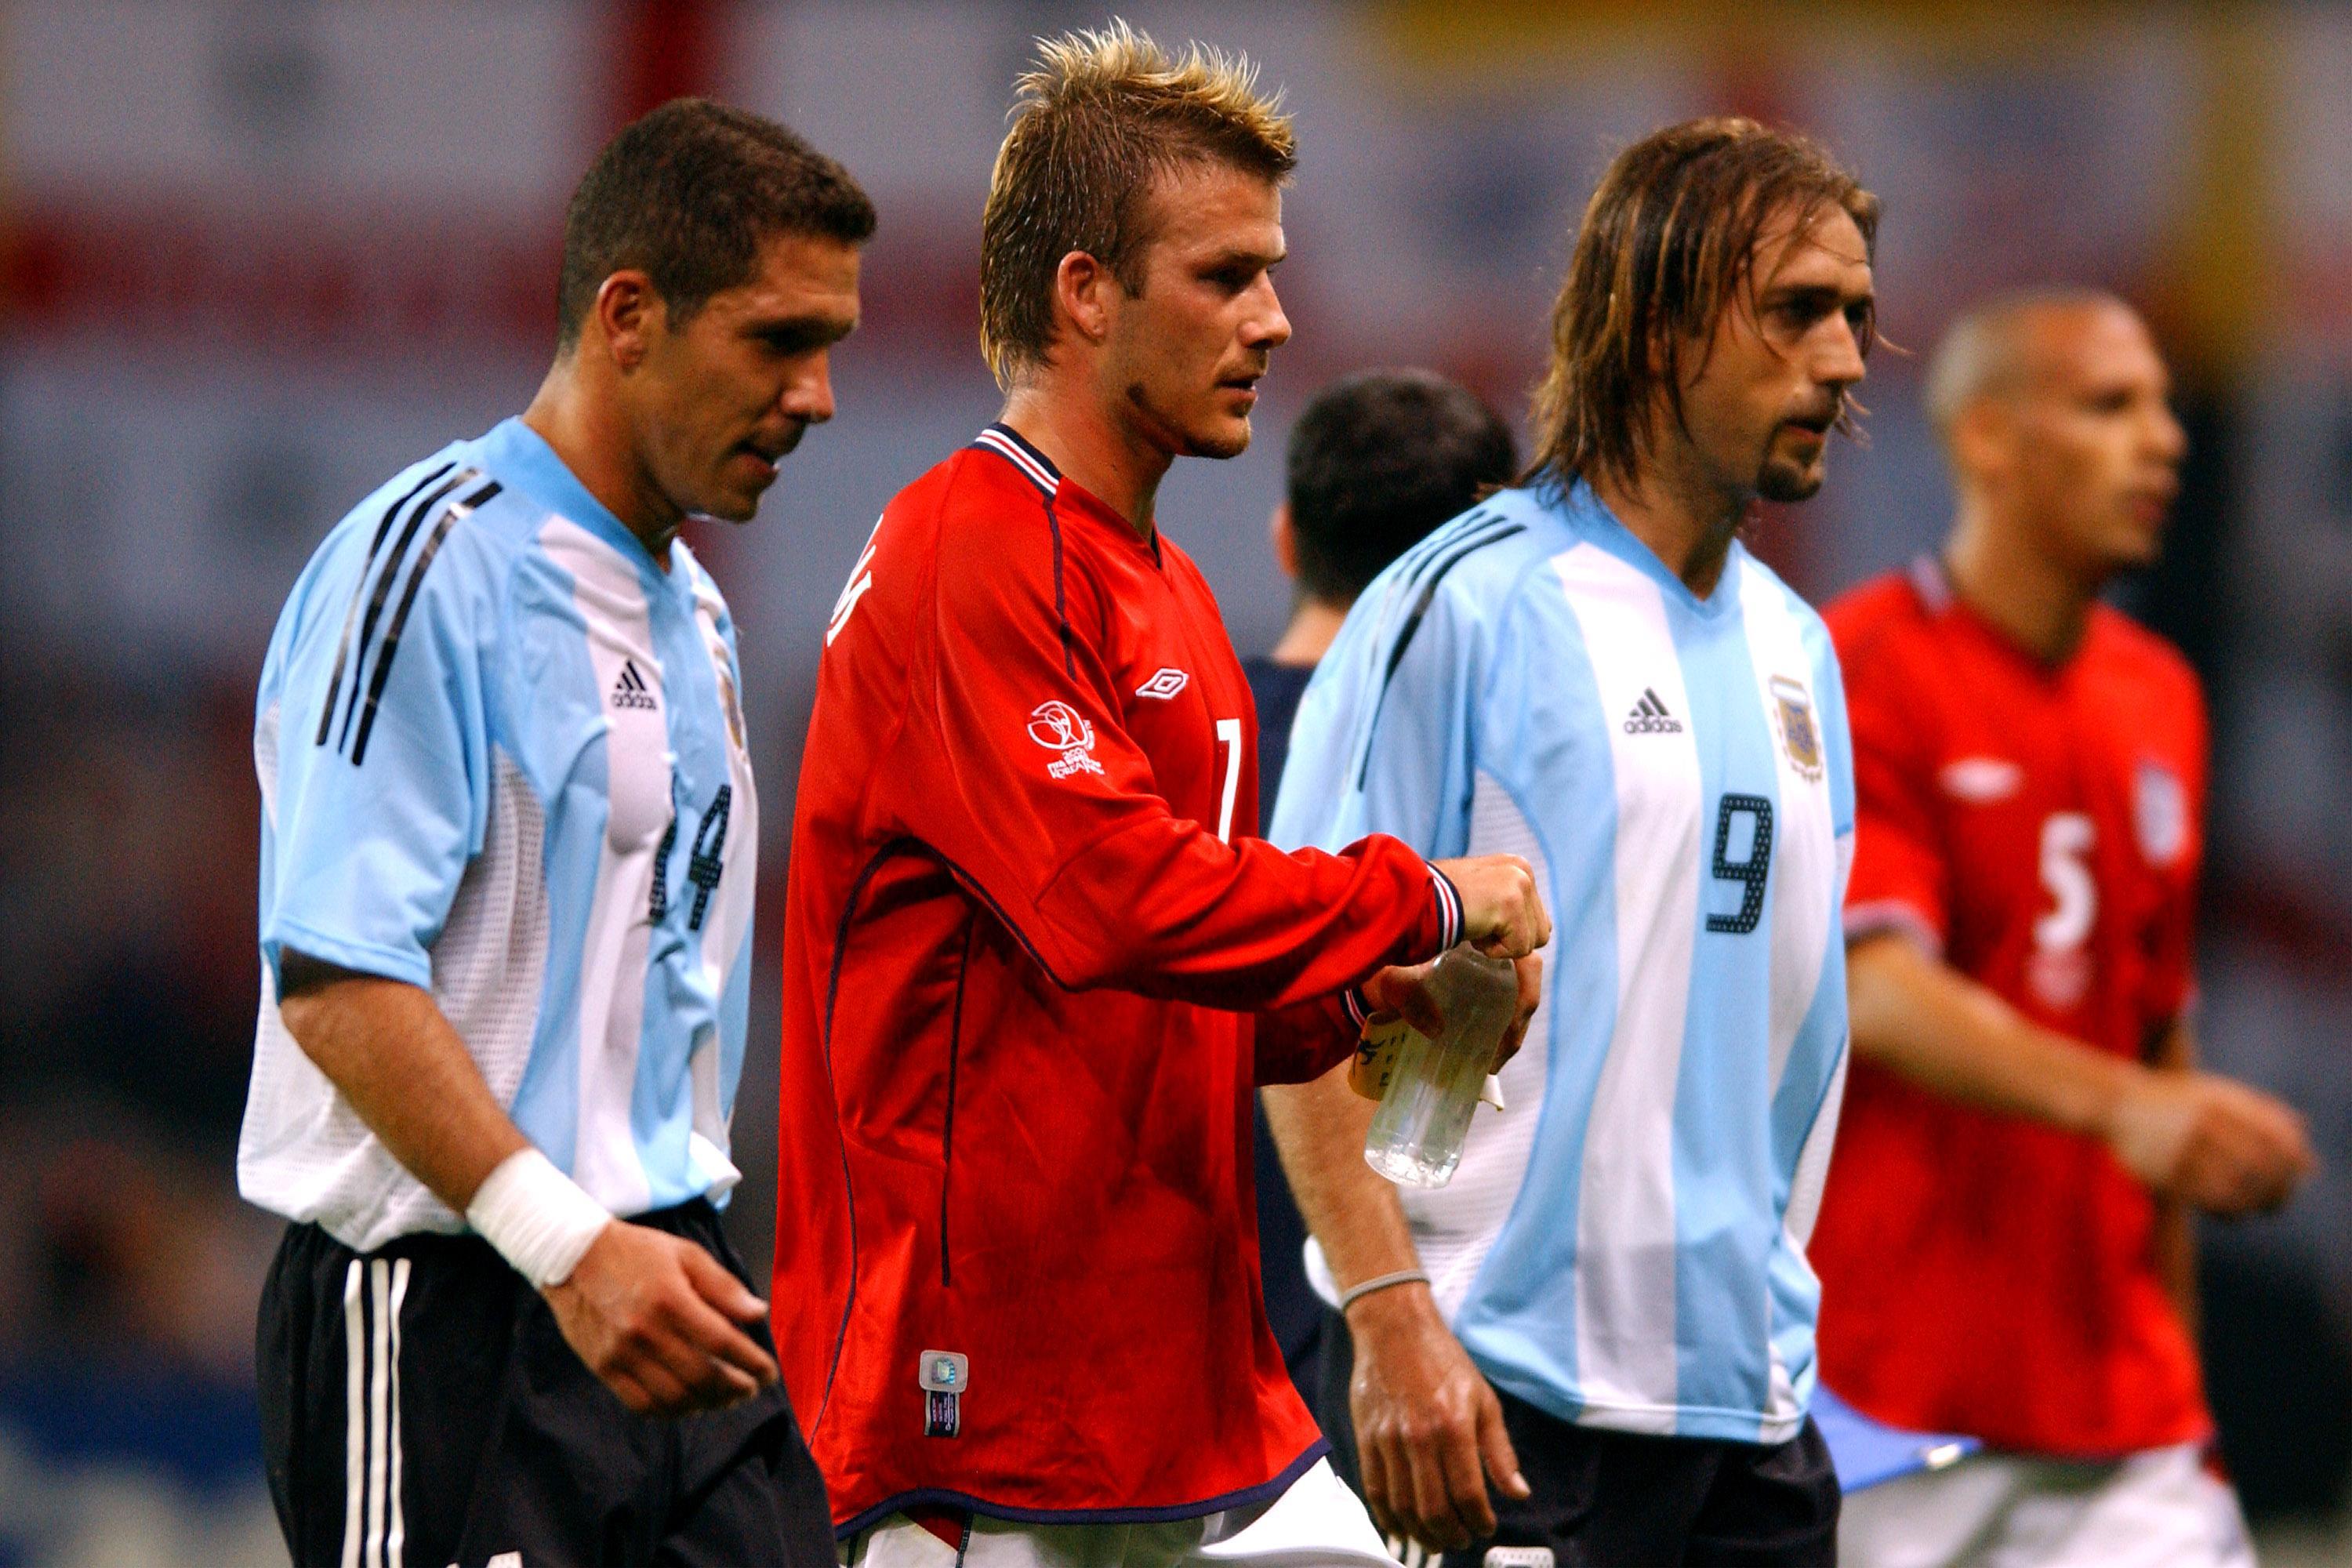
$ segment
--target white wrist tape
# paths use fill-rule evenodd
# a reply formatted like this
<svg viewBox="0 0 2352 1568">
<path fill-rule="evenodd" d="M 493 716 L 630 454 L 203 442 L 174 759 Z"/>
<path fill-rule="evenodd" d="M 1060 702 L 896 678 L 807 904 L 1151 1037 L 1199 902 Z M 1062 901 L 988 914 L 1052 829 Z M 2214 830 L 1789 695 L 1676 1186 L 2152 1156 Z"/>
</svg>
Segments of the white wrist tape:
<svg viewBox="0 0 2352 1568">
<path fill-rule="evenodd" d="M 537 1289 L 564 1282 L 613 1215 L 533 1146 L 509 1155 L 481 1184 L 465 1214 L 468 1224 Z"/>
</svg>

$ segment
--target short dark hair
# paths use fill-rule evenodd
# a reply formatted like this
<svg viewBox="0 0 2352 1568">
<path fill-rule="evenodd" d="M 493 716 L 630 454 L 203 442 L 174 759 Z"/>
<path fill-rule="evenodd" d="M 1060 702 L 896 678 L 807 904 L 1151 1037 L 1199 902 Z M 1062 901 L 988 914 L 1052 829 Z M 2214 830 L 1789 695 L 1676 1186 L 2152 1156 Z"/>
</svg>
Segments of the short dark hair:
<svg viewBox="0 0 2352 1568">
<path fill-rule="evenodd" d="M 1802 135 L 1728 116 L 1693 120 L 1662 129 L 1628 147 L 1612 163 L 1586 209 L 1552 318 L 1552 361 L 1535 395 L 1532 420 L 1538 447 L 1528 479 L 1634 481 L 1655 409 L 1681 417 L 1682 343 L 1709 342 L 1717 323 L 1744 290 L 1753 301 L 1755 255 L 1768 227 L 1792 205 L 1808 219 L 1832 206 L 1845 212 L 1874 255 L 1879 201 L 1821 146 Z M 1867 321 L 1859 336 L 1865 353 L 1875 336 Z M 1849 411 L 1839 423 L 1852 436 Z"/>
<path fill-rule="evenodd" d="M 1381 570 L 1434 528 L 1472 505 L 1486 489 L 1508 483 L 1517 467 L 1516 443 L 1508 426 L 1481 400 L 1460 385 L 1423 369 L 1366 372 L 1334 384 L 1313 400 L 1292 428 L 1287 453 L 1286 491 L 1297 555 L 1300 588 L 1307 595 L 1343 606 L 1352 601 Z"/>
<path fill-rule="evenodd" d="M 675 321 L 689 318 L 714 295 L 751 279 L 762 245 L 779 234 L 812 235 L 858 246 L 871 237 L 877 220 L 872 204 L 844 167 L 782 126 L 748 111 L 700 99 L 677 99 L 651 111 L 614 136 L 583 176 L 568 206 L 558 293 L 559 350 L 573 346 L 604 281 L 618 269 L 639 268 L 646 272 Z"/>
</svg>

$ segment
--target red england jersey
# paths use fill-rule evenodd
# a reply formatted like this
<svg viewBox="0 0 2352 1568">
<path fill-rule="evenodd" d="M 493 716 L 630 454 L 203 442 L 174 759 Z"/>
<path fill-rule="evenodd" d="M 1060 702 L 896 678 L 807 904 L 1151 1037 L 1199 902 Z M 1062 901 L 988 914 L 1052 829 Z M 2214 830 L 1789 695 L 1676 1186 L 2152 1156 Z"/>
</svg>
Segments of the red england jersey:
<svg viewBox="0 0 2352 1568">
<path fill-rule="evenodd" d="M 898 494 L 882 516 L 829 624 L 796 805 L 785 936 L 779 1212 L 773 1314 L 784 1374 L 845 1533 L 893 1510 L 941 1505 L 1051 1522 L 1189 1518 L 1276 1494 L 1327 1447 L 1289 1383 L 1261 1301 L 1251 1162 L 1254 1085 L 1314 1077 L 1348 1055 L 1355 1037 L 1341 994 L 1387 963 L 1425 961 L 1460 935 L 1459 900 L 1443 877 L 1397 839 L 1369 837 L 1339 855 L 1281 851 L 1257 838 L 1255 721 L 1248 688 L 1207 584 L 1164 534 L 1148 540 L 1001 425 Z"/>
<path fill-rule="evenodd" d="M 1907 931 L 2039 1024 L 2116 1055 L 2142 1059 L 2186 1005 L 2206 775 L 2206 723 L 2198 679 L 2172 647 L 2114 610 L 2095 605 L 2081 646 L 2063 665 L 2046 667 L 1957 600 L 1938 567 L 1924 561 L 1909 574 L 1865 584 L 1826 612 L 1845 674 L 1858 795 L 1856 853 L 1846 912 L 1849 940 L 1889 927 Z M 2096 1140 L 1957 1105 L 1857 1059 L 1810 1258 L 1822 1279 L 1821 1366 L 1825 1384 L 1872 1415 L 1909 1427 L 1967 1433 L 2001 1448 L 2055 1455 L 2113 1455 L 2201 1438 L 2210 1431 L 2194 1343 L 2168 1298 L 2154 1252 L 2155 1200 Z"/>
</svg>

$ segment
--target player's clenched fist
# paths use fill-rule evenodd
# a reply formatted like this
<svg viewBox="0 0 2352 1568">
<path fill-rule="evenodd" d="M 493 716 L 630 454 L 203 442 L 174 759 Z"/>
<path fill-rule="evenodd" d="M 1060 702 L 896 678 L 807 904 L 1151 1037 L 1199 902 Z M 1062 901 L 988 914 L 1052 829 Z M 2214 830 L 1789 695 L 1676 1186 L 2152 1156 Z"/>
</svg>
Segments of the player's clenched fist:
<svg viewBox="0 0 2352 1568">
<path fill-rule="evenodd" d="M 2279 1207 L 2315 1166 L 2301 1115 L 2273 1097 L 2223 1078 L 2201 1072 L 2153 1071 L 2142 1074 L 2116 1105 L 2106 1127 L 2107 1142 L 2125 1166 L 2158 1193 L 2220 1215 L 2267 1211 Z"/>
<path fill-rule="evenodd" d="M 1479 951 L 1494 957 L 1520 958 L 1546 945 L 1551 937 L 1551 923 L 1528 862 L 1515 855 L 1495 855 L 1439 861 L 1434 864 L 1453 883 L 1462 900 L 1465 937 Z"/>
<path fill-rule="evenodd" d="M 585 1363 L 633 1412 L 670 1415 L 733 1405 L 777 1380 L 774 1362 L 736 1324 L 758 1322 L 767 1307 L 709 1254 L 696 1244 L 647 1227 L 616 1221 L 601 1231 L 567 1279 L 544 1290 L 564 1337 Z"/>
</svg>

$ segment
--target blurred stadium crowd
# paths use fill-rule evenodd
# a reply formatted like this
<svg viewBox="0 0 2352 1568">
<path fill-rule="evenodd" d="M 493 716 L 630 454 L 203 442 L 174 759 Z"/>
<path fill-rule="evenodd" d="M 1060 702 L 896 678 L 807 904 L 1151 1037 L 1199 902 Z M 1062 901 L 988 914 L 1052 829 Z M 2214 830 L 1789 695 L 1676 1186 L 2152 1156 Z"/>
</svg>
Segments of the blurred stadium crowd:
<svg viewBox="0 0 2352 1568">
<path fill-rule="evenodd" d="M 754 753 L 768 795 L 759 948 L 772 970 L 800 736 L 827 606 L 882 500 L 996 407 L 974 344 L 978 216 L 1010 79 L 1034 35 L 1102 19 L 1060 0 L 839 5 L 536 0 L 464 7 L 416 0 L 16 0 L 0 10 L 0 516 L 9 569 L 0 575 L 0 1156 L 16 1179 L 0 1184 L 0 1562 L 283 1561 L 259 1482 L 251 1376 L 253 1300 L 278 1226 L 236 1201 L 231 1164 L 256 998 L 251 692 L 276 606 L 322 530 L 392 465 L 519 407 L 546 362 L 562 198 L 592 150 L 633 113 L 681 91 L 721 96 L 781 119 L 850 165 L 882 213 L 866 268 L 866 327 L 835 360 L 842 416 L 802 448 L 752 528 L 696 537 L 736 606 Z M 1958 309 L 2000 285 L 2052 279 L 2106 284 L 2144 307 L 2173 357 L 2193 449 L 2165 564 L 2130 590 L 2128 607 L 2182 645 L 2211 685 L 2218 756 L 2201 981 L 2208 1058 L 2302 1108 L 2328 1168 L 2280 1217 L 2206 1231 L 2204 1338 L 2225 1447 L 2258 1528 L 2326 1533 L 2345 1507 L 2352 1452 L 2352 9 L 1938 4 L 1650 7 L 1396 0 L 1379 5 L 1129 6 L 1139 26 L 1248 49 L 1298 116 L 1302 153 L 1280 286 L 1298 335 L 1277 357 L 1249 455 L 1178 469 L 1160 514 L 1209 575 L 1244 654 L 1273 639 L 1288 604 L 1265 536 L 1289 418 L 1318 385 L 1368 364 L 1428 364 L 1517 413 L 1577 211 L 1616 144 L 1685 114 L 1731 109 L 1811 130 L 1882 193 L 1880 353 L 1864 393 L 1869 438 L 1801 519 L 1763 518 L 1759 550 L 1817 600 L 1927 548 L 1948 521 L 1948 495 L 1918 398 L 1916 357 Z M 762 972 L 735 1138 L 748 1180 L 729 1217 L 757 1275 L 772 1235 L 775 979 Z"/>
</svg>

